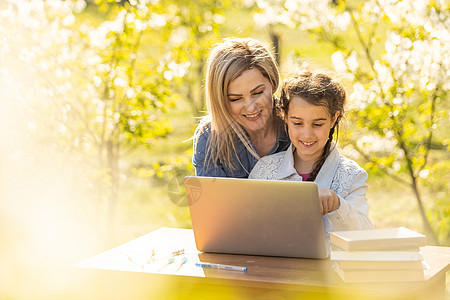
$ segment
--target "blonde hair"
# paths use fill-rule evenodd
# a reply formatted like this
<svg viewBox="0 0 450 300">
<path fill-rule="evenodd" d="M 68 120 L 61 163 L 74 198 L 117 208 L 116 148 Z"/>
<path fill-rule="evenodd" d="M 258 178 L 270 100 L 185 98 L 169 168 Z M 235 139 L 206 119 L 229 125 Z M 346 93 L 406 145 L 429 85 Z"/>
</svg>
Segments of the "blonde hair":
<svg viewBox="0 0 450 300">
<path fill-rule="evenodd" d="M 271 84 L 273 93 L 277 91 L 280 81 L 280 77 L 278 67 L 273 57 L 268 50 L 259 41 L 249 38 L 229 38 L 224 40 L 213 48 L 207 62 L 206 87 L 206 103 L 209 115 L 204 118 L 203 126 L 198 133 L 201 133 L 209 123 L 211 127 L 211 131 L 206 153 L 206 164 L 212 163 L 216 166 L 220 159 L 223 165 L 233 171 L 237 166 L 233 164 L 233 156 L 236 152 L 235 145 L 236 137 L 240 140 L 253 156 L 260 158 L 252 147 L 246 132 L 232 117 L 229 110 L 229 106 L 227 94 L 229 84 L 247 70 L 257 68 Z"/>
</svg>

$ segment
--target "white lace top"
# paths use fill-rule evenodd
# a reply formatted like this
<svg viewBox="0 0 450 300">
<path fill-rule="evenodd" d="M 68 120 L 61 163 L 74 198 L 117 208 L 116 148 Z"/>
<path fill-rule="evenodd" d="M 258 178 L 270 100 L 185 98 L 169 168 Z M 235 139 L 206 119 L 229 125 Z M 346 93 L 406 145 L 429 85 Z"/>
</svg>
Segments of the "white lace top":
<svg viewBox="0 0 450 300">
<path fill-rule="evenodd" d="M 333 144 L 333 149 L 324 163 L 315 180 L 319 188 L 327 188 L 333 190 L 339 198 L 340 202 L 340 207 L 336 210 L 326 214 L 323 218 L 324 230 L 328 236 L 329 231 L 372 229 L 373 226 L 368 216 L 368 212 L 369 208 L 366 197 L 366 193 L 368 186 L 366 182 L 368 177 L 367 172 L 363 169 L 354 161 L 339 154 L 337 147 Z M 249 179 L 281 180 L 302 181 L 302 179 L 297 173 L 294 167 L 294 163 L 293 152 L 295 148 L 291 145 L 288 150 L 267 156 L 261 158 L 250 173 Z"/>
</svg>

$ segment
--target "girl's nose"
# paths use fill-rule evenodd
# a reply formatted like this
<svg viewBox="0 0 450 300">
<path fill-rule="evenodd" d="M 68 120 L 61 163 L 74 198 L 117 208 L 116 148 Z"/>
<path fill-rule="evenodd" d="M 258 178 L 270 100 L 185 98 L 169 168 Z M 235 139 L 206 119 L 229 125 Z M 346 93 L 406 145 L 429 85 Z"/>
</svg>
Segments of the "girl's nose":
<svg viewBox="0 0 450 300">
<path fill-rule="evenodd" d="M 302 129 L 302 137 L 305 138 L 310 138 L 312 135 L 312 128 L 308 126 L 304 126 Z"/>
</svg>

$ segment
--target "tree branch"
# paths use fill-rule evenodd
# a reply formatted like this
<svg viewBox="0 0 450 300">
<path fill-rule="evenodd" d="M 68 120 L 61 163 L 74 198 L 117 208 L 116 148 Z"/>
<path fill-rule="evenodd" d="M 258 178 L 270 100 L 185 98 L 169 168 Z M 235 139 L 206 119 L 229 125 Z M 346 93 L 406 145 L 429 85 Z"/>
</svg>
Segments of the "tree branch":
<svg viewBox="0 0 450 300">
<path fill-rule="evenodd" d="M 369 162 L 370 162 L 378 166 L 381 171 L 392 178 L 396 181 L 409 187 L 411 187 L 411 183 L 394 174 L 390 173 L 386 168 L 382 168 L 379 163 L 375 162 L 371 157 L 360 149 L 357 145 L 355 141 L 350 141 L 351 145 L 355 148 L 360 155 Z"/>
<path fill-rule="evenodd" d="M 424 162 L 423 163 L 418 169 L 418 174 L 424 169 L 427 164 L 430 151 L 431 151 L 431 146 L 433 135 L 433 126 L 435 122 L 436 102 L 438 97 L 437 96 L 438 87 L 436 87 L 433 93 L 431 101 L 430 123 L 430 125 L 428 128 L 428 135 L 426 139 L 425 146 Z"/>
</svg>

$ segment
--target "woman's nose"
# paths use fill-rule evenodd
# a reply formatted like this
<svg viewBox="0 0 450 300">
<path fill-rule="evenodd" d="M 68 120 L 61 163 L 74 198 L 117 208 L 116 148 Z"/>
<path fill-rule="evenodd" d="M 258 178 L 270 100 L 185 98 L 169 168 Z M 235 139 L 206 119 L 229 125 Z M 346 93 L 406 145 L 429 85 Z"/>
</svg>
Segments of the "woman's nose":
<svg viewBox="0 0 450 300">
<path fill-rule="evenodd" d="M 245 107 L 247 111 L 251 112 L 255 110 L 256 109 L 256 105 L 255 104 L 256 100 L 251 97 L 250 97 L 246 99 L 245 100 Z"/>
</svg>

